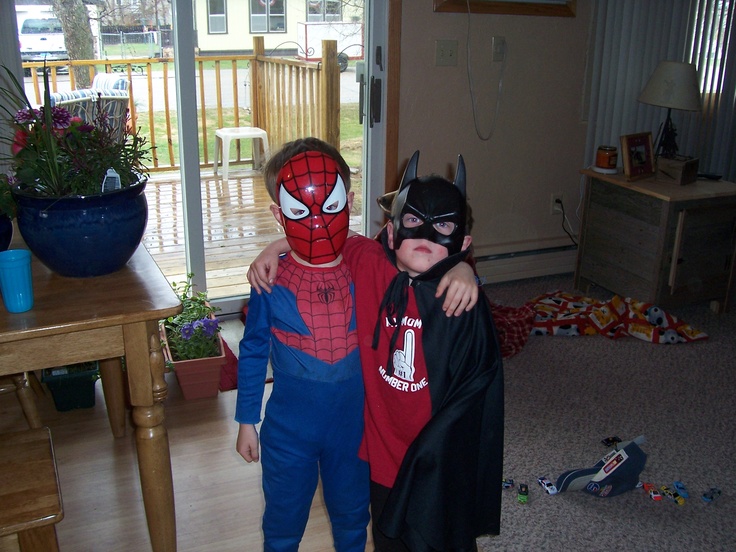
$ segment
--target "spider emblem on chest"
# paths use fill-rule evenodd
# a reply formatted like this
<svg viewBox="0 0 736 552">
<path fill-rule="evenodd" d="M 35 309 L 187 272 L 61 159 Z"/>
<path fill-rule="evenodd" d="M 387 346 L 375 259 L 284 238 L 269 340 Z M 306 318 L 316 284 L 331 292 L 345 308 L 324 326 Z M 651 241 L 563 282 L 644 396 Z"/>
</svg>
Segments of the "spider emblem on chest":
<svg viewBox="0 0 736 552">
<path fill-rule="evenodd" d="M 319 285 L 317 288 L 317 296 L 320 303 L 324 304 L 328 304 L 332 302 L 335 298 L 335 290 L 332 286 L 324 285 Z"/>
</svg>

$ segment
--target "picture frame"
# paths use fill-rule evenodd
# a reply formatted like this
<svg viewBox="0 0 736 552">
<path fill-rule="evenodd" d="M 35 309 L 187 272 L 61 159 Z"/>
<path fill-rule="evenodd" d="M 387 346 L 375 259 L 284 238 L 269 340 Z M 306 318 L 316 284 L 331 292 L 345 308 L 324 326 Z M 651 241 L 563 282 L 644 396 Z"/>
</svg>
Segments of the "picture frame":
<svg viewBox="0 0 736 552">
<path fill-rule="evenodd" d="M 656 170 L 653 152 L 652 132 L 645 132 L 620 136 L 624 173 L 627 180 L 635 180 L 654 176 Z"/>
<path fill-rule="evenodd" d="M 434 12 L 455 13 L 471 13 L 544 16 L 565 17 L 575 17 L 576 7 L 576 0 L 548 0 L 536 2 L 532 0 L 525 2 L 521 2 L 517 0 L 434 0 L 433 5 Z"/>
</svg>

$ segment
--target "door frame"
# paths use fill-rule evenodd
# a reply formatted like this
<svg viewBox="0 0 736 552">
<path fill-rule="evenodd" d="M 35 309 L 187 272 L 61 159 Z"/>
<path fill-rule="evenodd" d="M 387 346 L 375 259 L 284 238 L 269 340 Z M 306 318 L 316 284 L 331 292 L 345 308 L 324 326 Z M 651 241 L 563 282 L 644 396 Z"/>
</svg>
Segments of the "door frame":
<svg viewBox="0 0 736 552">
<path fill-rule="evenodd" d="M 179 119 L 180 152 L 185 153 L 180 163 L 185 230 L 185 253 L 188 272 L 194 272 L 192 282 L 199 290 L 206 290 L 206 267 L 203 240 L 193 239 L 197 232 L 201 235 L 203 231 L 201 204 L 200 170 L 198 164 L 198 123 L 196 115 L 196 85 L 194 77 L 194 9 L 192 0 L 172 0 L 172 13 L 174 24 L 173 38 L 176 56 L 177 105 L 183 115 Z M 396 188 L 398 184 L 398 161 L 401 29 L 403 0 L 366 0 L 366 3 L 380 3 L 387 24 L 386 45 L 385 109 L 383 115 L 385 138 L 380 155 L 383 159 L 383 166 L 375 167 L 377 185 L 371 186 L 367 177 L 364 182 L 364 202 L 371 201 L 370 211 L 375 209 L 375 197 Z M 224 314 L 240 312 L 247 299 L 236 297 L 211 301 Z M 382 174 L 383 185 L 379 182 Z"/>
</svg>

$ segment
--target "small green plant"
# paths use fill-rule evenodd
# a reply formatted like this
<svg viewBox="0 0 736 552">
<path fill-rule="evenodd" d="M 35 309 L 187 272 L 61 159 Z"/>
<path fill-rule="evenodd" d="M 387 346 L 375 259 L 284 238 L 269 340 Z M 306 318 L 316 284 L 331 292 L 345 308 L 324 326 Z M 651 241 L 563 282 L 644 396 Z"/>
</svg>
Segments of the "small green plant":
<svg viewBox="0 0 736 552">
<path fill-rule="evenodd" d="M 167 318 L 163 323 L 170 352 L 173 361 L 177 361 L 213 357 L 221 354 L 218 336 L 220 329 L 219 321 L 214 314 L 220 309 L 209 305 L 206 292 L 193 292 L 193 274 L 189 273 L 185 282 L 172 282 L 172 288 L 179 298 L 183 306 L 182 312 L 175 316 Z"/>
</svg>

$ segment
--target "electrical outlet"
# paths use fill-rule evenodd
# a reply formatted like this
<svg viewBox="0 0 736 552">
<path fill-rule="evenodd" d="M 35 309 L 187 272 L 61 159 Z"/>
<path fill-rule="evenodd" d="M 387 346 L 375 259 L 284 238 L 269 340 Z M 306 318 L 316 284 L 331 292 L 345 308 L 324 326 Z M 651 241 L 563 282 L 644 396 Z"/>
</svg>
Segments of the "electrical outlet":
<svg viewBox="0 0 736 552">
<path fill-rule="evenodd" d="M 555 192 L 550 195 L 550 215 L 561 214 L 563 211 L 562 206 L 563 196 L 562 192 Z"/>
<path fill-rule="evenodd" d="M 504 61 L 505 54 L 506 48 L 505 37 L 501 36 L 492 36 L 492 62 L 500 62 Z"/>
<path fill-rule="evenodd" d="M 435 66 L 457 66 L 458 46 L 458 40 L 435 40 Z"/>
</svg>

